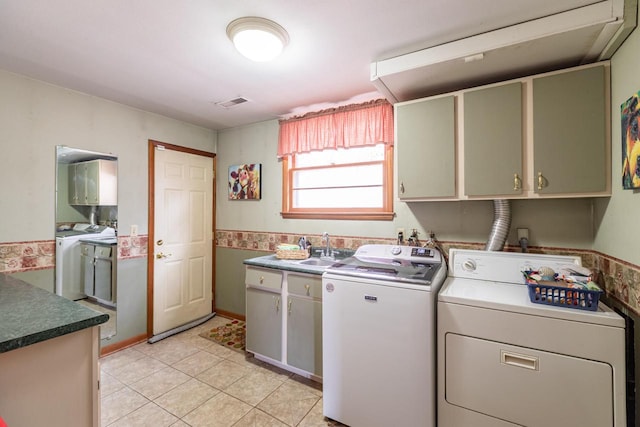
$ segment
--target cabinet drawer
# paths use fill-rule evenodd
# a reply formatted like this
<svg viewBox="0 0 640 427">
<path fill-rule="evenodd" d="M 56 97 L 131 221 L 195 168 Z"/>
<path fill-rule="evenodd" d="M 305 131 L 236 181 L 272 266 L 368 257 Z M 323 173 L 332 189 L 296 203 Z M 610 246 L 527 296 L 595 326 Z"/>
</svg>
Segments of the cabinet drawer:
<svg viewBox="0 0 640 427">
<path fill-rule="evenodd" d="M 292 274 L 288 274 L 288 290 L 290 294 L 294 294 L 302 296 L 306 296 L 316 298 L 322 298 L 322 281 L 321 276 L 316 277 L 312 276 Z"/>
<path fill-rule="evenodd" d="M 282 275 L 279 271 L 250 267 L 246 267 L 246 286 L 259 286 L 264 288 L 277 289 L 281 289 Z"/>
</svg>

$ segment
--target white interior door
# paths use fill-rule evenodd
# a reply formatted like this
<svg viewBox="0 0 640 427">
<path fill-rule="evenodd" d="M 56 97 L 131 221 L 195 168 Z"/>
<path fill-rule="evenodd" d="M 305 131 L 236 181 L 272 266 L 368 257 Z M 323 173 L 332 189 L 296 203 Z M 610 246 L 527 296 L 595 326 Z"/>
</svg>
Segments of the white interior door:
<svg viewBox="0 0 640 427">
<path fill-rule="evenodd" d="M 212 312 L 212 223 L 213 189 L 213 158 L 185 152 L 155 147 L 155 162 L 154 242 L 150 242 L 153 246 L 154 271 L 153 306 L 153 335 L 159 334 L 206 316 Z"/>
</svg>

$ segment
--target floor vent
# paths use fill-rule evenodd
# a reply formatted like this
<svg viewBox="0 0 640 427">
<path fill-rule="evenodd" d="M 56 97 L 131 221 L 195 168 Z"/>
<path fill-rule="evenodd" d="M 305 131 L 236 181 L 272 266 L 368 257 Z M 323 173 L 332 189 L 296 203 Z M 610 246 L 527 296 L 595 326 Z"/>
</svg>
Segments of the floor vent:
<svg viewBox="0 0 640 427">
<path fill-rule="evenodd" d="M 239 97 L 225 101 L 217 102 L 215 104 L 224 108 L 228 109 L 244 103 L 249 102 L 249 100 L 243 97 Z"/>
</svg>

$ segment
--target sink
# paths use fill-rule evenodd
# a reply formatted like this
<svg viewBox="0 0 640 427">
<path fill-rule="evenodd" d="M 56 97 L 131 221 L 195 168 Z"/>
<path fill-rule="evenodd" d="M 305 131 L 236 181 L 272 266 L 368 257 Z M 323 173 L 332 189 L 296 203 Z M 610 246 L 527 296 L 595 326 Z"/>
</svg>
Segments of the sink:
<svg viewBox="0 0 640 427">
<path fill-rule="evenodd" d="M 335 263 L 335 261 L 334 260 L 318 258 L 310 258 L 303 261 L 301 261 L 298 263 L 304 265 L 323 266 L 329 266 Z"/>
</svg>

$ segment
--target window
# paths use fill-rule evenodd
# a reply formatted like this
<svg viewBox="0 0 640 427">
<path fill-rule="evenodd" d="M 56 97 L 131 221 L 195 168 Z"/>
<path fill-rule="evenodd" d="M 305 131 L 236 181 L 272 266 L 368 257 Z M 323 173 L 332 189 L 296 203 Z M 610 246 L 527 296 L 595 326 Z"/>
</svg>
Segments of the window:
<svg viewBox="0 0 640 427">
<path fill-rule="evenodd" d="M 393 106 L 383 98 L 359 104 L 347 105 L 281 121 L 278 146 L 278 156 L 283 162 L 283 202 L 282 217 L 287 218 L 332 219 L 363 219 L 392 220 L 394 215 L 392 210 L 393 120 Z"/>
<path fill-rule="evenodd" d="M 377 144 L 377 145 L 332 149 L 293 154 L 283 157 L 283 206 L 282 217 L 287 218 L 378 220 L 393 220 L 392 180 L 393 146 L 389 144 Z"/>
</svg>

